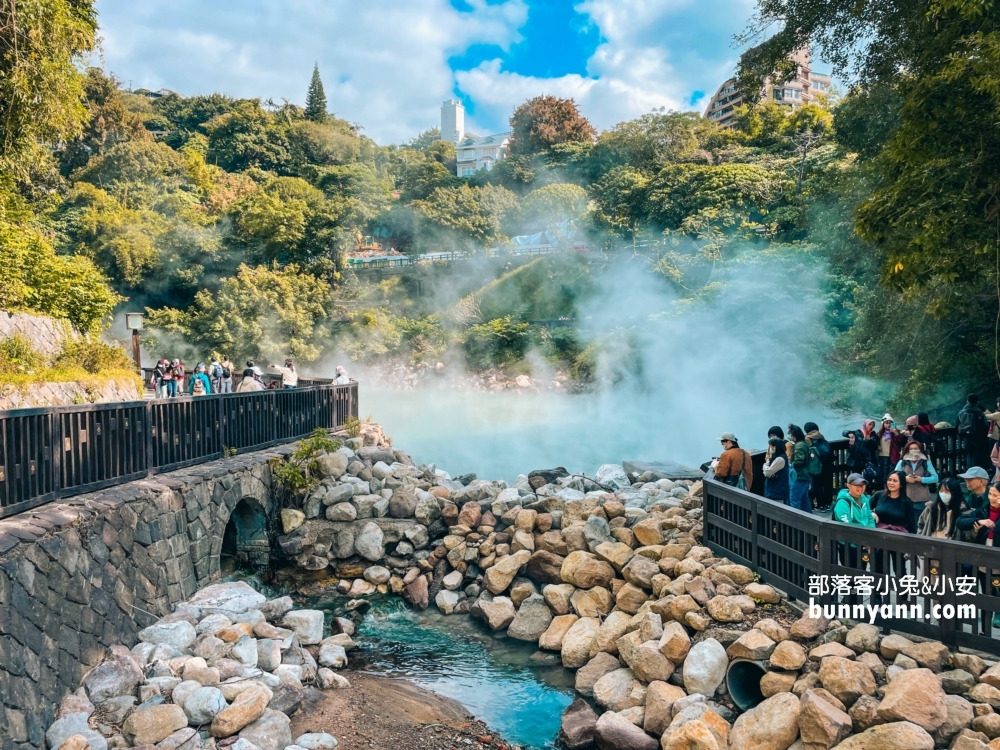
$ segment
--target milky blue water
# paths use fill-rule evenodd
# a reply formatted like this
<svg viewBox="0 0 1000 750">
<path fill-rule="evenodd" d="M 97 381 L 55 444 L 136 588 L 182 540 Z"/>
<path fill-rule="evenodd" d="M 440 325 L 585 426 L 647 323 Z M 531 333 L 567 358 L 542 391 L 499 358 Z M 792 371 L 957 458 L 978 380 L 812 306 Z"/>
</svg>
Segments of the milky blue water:
<svg viewBox="0 0 1000 750">
<path fill-rule="evenodd" d="M 351 654 L 351 667 L 361 671 L 403 678 L 461 703 L 472 713 L 513 744 L 539 750 L 553 748 L 563 711 L 573 700 L 573 673 L 563 668 L 553 653 L 544 664 L 535 645 L 491 634 L 472 618 L 464 615 L 445 616 L 435 611 L 411 612 L 399 599 L 375 599 L 360 623 L 356 637 L 361 649 Z M 343 615 L 343 599 L 311 603 L 331 615 Z"/>
</svg>

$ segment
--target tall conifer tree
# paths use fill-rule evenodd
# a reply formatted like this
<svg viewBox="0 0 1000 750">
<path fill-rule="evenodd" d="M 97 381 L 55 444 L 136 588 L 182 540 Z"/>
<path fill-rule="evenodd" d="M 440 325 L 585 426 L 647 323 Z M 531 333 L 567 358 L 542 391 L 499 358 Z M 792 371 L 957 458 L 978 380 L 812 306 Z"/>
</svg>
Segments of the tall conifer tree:
<svg viewBox="0 0 1000 750">
<path fill-rule="evenodd" d="M 305 114 L 307 118 L 315 122 L 325 122 L 327 118 L 327 100 L 318 68 L 318 64 L 315 64 L 310 83 L 308 88 L 305 107 Z"/>
</svg>

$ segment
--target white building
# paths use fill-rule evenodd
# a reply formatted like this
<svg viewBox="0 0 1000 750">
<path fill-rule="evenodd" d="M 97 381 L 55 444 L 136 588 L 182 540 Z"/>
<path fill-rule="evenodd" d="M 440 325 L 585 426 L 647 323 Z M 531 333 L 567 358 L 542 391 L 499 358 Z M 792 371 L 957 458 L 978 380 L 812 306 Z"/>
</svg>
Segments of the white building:
<svg viewBox="0 0 1000 750">
<path fill-rule="evenodd" d="M 446 100 L 441 107 L 441 139 L 453 142 L 456 146 L 456 175 L 461 176 L 471 176 L 481 169 L 491 170 L 495 163 L 506 156 L 510 138 L 510 132 L 481 136 L 465 131 L 464 107 L 458 100 Z"/>
</svg>

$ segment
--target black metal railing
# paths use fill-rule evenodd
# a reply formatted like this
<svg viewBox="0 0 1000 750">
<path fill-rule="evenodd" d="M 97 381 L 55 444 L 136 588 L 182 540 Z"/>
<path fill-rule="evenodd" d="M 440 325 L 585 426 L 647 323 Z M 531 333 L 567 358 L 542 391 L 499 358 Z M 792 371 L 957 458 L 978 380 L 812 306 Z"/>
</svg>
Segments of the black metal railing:
<svg viewBox="0 0 1000 750">
<path fill-rule="evenodd" d="M 0 411 L 0 518 L 16 514 L 59 498 L 75 495 L 219 458 L 228 453 L 255 450 L 301 438 L 317 428 L 338 429 L 345 425 L 349 417 L 358 417 L 358 383 L 191 397 L 187 396 L 143 401 Z"/>
<path fill-rule="evenodd" d="M 299 388 L 333 384 L 333 379 L 299 376 L 298 383 Z M 261 379 L 265 385 L 270 388 L 281 386 L 282 379 L 281 374 L 263 371 L 261 375 Z M 145 386 L 147 390 L 152 390 L 152 378 L 155 368 L 143 367 L 142 373 Z M 243 379 L 242 368 L 232 373 L 232 386 L 234 390 Z M 183 384 L 185 394 L 190 382 L 190 378 L 193 373 L 189 371 L 185 374 Z"/>
<path fill-rule="evenodd" d="M 966 646 L 1000 654 L 1000 628 L 993 626 L 993 615 L 1000 611 L 1000 548 L 845 524 L 801 511 L 719 482 L 710 476 L 704 482 L 704 543 L 719 554 L 753 569 L 764 583 L 771 584 L 799 600 L 838 608 L 833 613 L 837 619 L 872 620 L 882 627 L 940 640 L 952 647 Z M 856 587 L 858 577 L 871 578 L 876 587 L 870 592 Z M 954 585 L 963 579 L 972 588 L 964 595 Z M 850 589 L 831 585 L 851 579 Z M 963 613 L 959 605 L 974 607 L 976 611 Z M 874 613 L 867 606 L 878 607 Z"/>
</svg>

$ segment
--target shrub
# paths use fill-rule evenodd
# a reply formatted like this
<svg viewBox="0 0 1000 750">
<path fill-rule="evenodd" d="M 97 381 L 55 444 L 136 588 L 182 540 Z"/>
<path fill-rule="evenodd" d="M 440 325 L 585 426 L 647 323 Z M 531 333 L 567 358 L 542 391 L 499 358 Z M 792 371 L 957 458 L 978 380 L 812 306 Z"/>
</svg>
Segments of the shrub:
<svg viewBox="0 0 1000 750">
<path fill-rule="evenodd" d="M 7 375 L 30 373 L 44 366 L 44 357 L 36 351 L 30 342 L 18 334 L 15 335 L 0 342 L 0 374 Z"/>
<path fill-rule="evenodd" d="M 466 332 L 465 349 L 467 362 L 473 366 L 483 368 L 506 364 L 520 359 L 527 350 L 529 323 L 517 321 L 508 315 L 484 323 L 471 326 Z"/>
<path fill-rule="evenodd" d="M 114 370 L 131 370 L 134 366 L 133 360 L 129 357 L 121 347 L 110 344 L 100 340 L 92 340 L 80 339 L 66 344 L 63 351 L 56 360 L 55 367 L 79 367 L 89 373 L 97 374 L 103 371 Z"/>
</svg>

